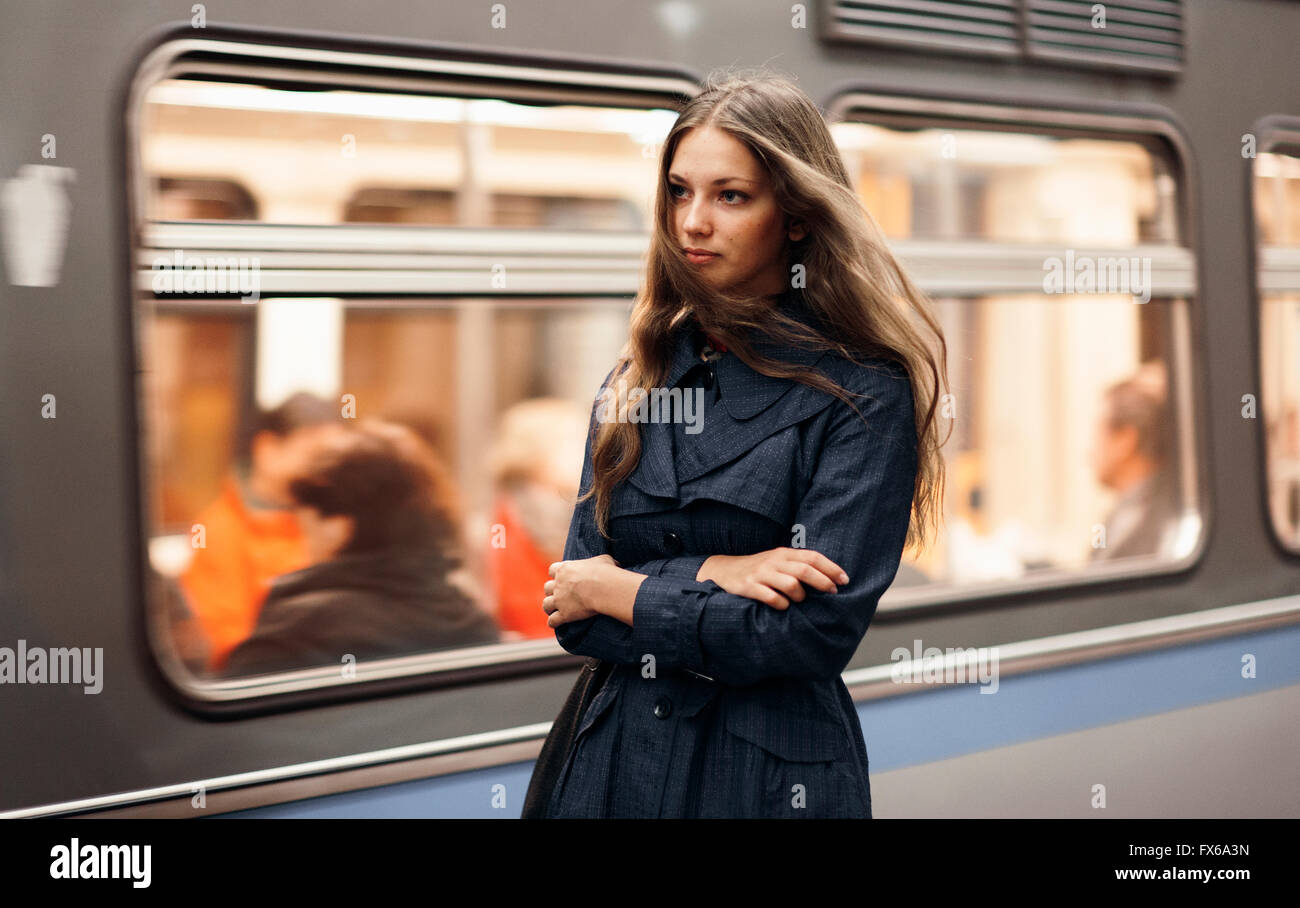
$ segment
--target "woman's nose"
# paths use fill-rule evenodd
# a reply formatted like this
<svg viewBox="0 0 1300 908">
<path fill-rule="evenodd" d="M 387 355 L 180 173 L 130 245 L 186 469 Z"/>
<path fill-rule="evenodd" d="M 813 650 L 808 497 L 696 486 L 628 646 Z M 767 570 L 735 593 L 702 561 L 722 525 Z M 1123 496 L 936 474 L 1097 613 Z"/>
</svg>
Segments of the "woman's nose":
<svg viewBox="0 0 1300 908">
<path fill-rule="evenodd" d="M 708 234 L 707 211 L 702 207 L 704 203 L 697 198 L 688 204 L 683 227 L 684 231 L 689 235 Z"/>
</svg>

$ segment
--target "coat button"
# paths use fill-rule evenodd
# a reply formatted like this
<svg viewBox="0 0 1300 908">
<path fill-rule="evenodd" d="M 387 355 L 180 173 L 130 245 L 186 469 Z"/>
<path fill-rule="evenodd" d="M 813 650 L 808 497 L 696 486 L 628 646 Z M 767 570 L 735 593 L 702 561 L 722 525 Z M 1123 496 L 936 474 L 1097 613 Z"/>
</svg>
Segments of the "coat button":
<svg viewBox="0 0 1300 908">
<path fill-rule="evenodd" d="M 684 547 L 681 537 L 674 531 L 666 531 L 663 535 L 663 545 L 665 550 L 672 555 L 680 555 Z"/>
<path fill-rule="evenodd" d="M 671 701 L 666 698 L 660 698 L 655 703 L 653 711 L 655 716 L 660 719 L 666 719 L 671 715 L 672 709 Z"/>
</svg>

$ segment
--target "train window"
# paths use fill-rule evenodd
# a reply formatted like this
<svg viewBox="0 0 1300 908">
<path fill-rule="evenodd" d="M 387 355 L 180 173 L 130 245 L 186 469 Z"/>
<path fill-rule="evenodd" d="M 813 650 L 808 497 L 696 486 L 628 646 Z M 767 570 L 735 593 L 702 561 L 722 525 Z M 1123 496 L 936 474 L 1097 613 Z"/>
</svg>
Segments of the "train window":
<svg viewBox="0 0 1300 908">
<path fill-rule="evenodd" d="M 1025 580 L 1118 565 L 1185 556 L 1196 540 L 1200 520 L 1185 506 L 1177 435 L 1183 416 L 1168 402 L 1174 331 L 1186 323 L 1186 300 L 1157 298 L 1139 306 L 1121 295 L 1054 297 L 1022 293 L 970 298 L 937 298 L 936 305 L 948 332 L 951 386 L 958 414 L 946 452 L 948 470 L 944 533 L 922 561 L 904 560 L 894 589 L 941 584 L 963 586 Z"/>
<path fill-rule="evenodd" d="M 143 62 L 132 86 L 128 122 L 142 412 L 141 460 L 151 642 L 166 674 L 193 699 L 214 703 L 366 681 L 530 662 L 561 653 L 539 604 L 549 565 L 561 557 L 579 481 L 593 393 L 624 345 L 651 216 L 657 149 L 695 83 L 675 71 L 544 68 L 505 58 L 404 55 L 188 38 L 161 46 Z"/>
<path fill-rule="evenodd" d="M 948 341 L 952 434 L 947 446 L 946 520 L 938 543 L 919 560 L 906 558 L 881 608 L 972 596 L 1035 585 L 1068 585 L 1093 576 L 1169 569 L 1190 557 L 1201 537 L 1190 399 L 1189 324 L 1194 258 L 1181 237 L 1174 151 L 1152 135 L 1112 133 L 1104 124 L 1034 126 L 1033 118 L 909 116 L 864 96 L 844 98 L 831 109 L 833 133 L 864 203 L 914 278 L 934 298 Z"/>
<path fill-rule="evenodd" d="M 147 393 L 152 430 L 147 470 L 155 493 L 150 562 L 167 590 L 158 620 L 179 659 L 197 676 L 236 677 L 498 642 L 554 639 L 539 605 L 548 565 L 562 556 L 586 438 L 591 393 L 625 342 L 630 305 L 617 299 L 514 303 L 488 299 L 351 301 L 325 298 L 263 298 L 254 313 L 237 301 L 194 309 L 163 303 L 146 323 Z"/>
<path fill-rule="evenodd" d="M 1262 382 L 1258 400 L 1265 433 L 1267 494 L 1272 526 L 1282 546 L 1300 554 L 1300 130 L 1294 131 L 1292 144 L 1275 146 L 1273 151 L 1259 153 L 1253 165 L 1254 207 L 1256 220 Z"/>
<path fill-rule="evenodd" d="M 571 229 L 648 229 L 654 182 L 654 146 L 676 115 L 665 109 L 631 109 L 585 105 L 531 105 L 492 98 L 402 95 L 340 90 L 321 92 L 188 79 L 163 79 L 150 86 L 141 105 L 139 138 L 142 167 L 155 178 L 144 199 L 145 215 L 151 220 L 239 219 L 288 224 L 395 223 L 429 225 L 560 227 Z M 253 205 L 213 204 L 213 181 L 241 186 Z"/>
<path fill-rule="evenodd" d="M 901 129 L 861 122 L 841 122 L 834 126 L 836 140 L 861 197 L 890 239 L 941 240 L 965 239 L 1013 242 L 1118 245 L 1177 243 L 1174 190 L 1169 160 L 1138 141 L 957 128 Z"/>
</svg>

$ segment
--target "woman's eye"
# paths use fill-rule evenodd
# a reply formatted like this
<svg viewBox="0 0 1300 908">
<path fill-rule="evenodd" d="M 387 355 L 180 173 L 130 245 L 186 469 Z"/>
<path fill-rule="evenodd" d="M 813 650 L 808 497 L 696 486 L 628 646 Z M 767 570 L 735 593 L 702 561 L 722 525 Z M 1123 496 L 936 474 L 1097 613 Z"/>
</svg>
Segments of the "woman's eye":
<svg viewBox="0 0 1300 908">
<path fill-rule="evenodd" d="M 721 191 L 720 195 L 724 197 L 729 196 L 736 196 L 735 200 L 727 200 L 729 204 L 737 204 L 741 201 L 748 198 L 746 194 L 738 190 L 727 189 Z M 674 198 L 682 198 L 677 191 L 681 190 L 685 191 L 685 187 L 678 184 L 670 184 L 669 189 L 670 195 Z"/>
</svg>

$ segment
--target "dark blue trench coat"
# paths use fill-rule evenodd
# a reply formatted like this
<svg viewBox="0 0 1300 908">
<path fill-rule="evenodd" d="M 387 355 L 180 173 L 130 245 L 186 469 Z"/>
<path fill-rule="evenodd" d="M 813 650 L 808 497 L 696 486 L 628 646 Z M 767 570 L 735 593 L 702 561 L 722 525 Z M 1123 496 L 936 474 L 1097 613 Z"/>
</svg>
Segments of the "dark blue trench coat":
<svg viewBox="0 0 1300 908">
<path fill-rule="evenodd" d="M 583 717 L 546 810 L 549 817 L 871 817 L 868 759 L 858 715 L 841 677 L 898 568 L 909 521 L 917 464 L 911 384 L 901 364 L 869 358 L 860 366 L 835 354 L 779 347 L 766 336 L 754 339 L 765 353 L 818 369 L 852 392 L 866 423 L 840 400 L 796 382 L 761 375 L 731 352 L 711 367 L 699 360 L 700 330 L 691 319 L 673 334 L 673 363 L 665 387 L 705 387 L 702 431 L 693 434 L 683 422 L 641 422 L 643 448 L 637 469 L 613 491 L 609 541 L 595 528 L 594 497 L 576 507 L 564 552 L 565 561 L 608 553 L 621 566 L 647 575 L 636 595 L 632 627 L 604 614 L 559 626 L 555 636 L 567 651 L 617 663 Z M 821 552 L 844 569 L 850 581 L 831 594 L 806 586 L 806 598 L 783 611 L 694 578 L 709 554 L 743 555 L 801 543 L 803 547 Z M 807 324 L 812 319 L 799 293 L 789 293 L 781 304 Z M 590 436 L 580 486 L 587 492 L 592 475 Z"/>
</svg>

